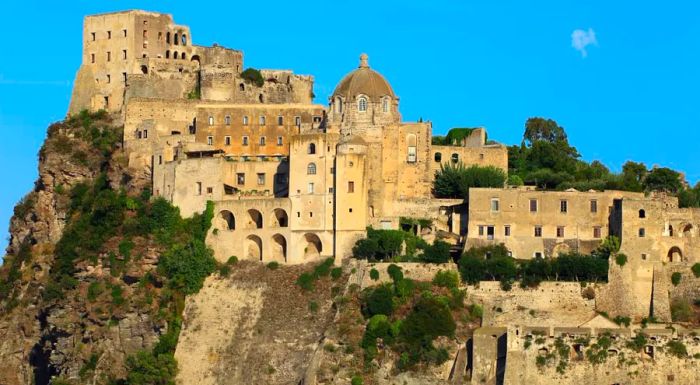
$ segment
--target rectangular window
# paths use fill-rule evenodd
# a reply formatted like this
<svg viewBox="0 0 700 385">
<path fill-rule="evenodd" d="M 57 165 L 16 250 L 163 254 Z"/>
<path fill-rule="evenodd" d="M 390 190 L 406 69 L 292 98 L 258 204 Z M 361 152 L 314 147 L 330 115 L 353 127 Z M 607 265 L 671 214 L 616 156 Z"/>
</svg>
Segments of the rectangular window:
<svg viewBox="0 0 700 385">
<path fill-rule="evenodd" d="M 107 83 L 111 83 L 111 75 L 109 74 L 106 75 L 107 81 Z"/>
<path fill-rule="evenodd" d="M 283 138 L 282 136 L 278 136 L 277 139 L 277 144 L 278 146 L 282 146 L 283 144 Z"/>
<path fill-rule="evenodd" d="M 295 125 L 298 127 L 302 126 L 301 125 L 301 117 L 297 116 L 296 118 L 295 116 Z"/>
<path fill-rule="evenodd" d="M 127 31 L 125 28 L 123 31 L 123 37 L 127 37 Z"/>
<path fill-rule="evenodd" d="M 107 60 L 108 62 L 111 61 L 111 52 L 109 51 L 105 54 L 107 54 Z"/>
<path fill-rule="evenodd" d="M 260 147 L 261 146 L 265 146 L 266 144 L 266 138 L 265 136 L 261 136 L 259 140 Z"/>
<path fill-rule="evenodd" d="M 162 164 L 162 155 L 159 155 L 159 164 Z"/>
<path fill-rule="evenodd" d="M 639 228 L 639 237 L 645 237 L 645 228 Z"/>
<path fill-rule="evenodd" d="M 483 236 L 484 234 L 484 227 L 483 225 L 479 225 L 478 228 L 478 234 L 479 236 Z"/>
<path fill-rule="evenodd" d="M 148 130 L 146 129 L 144 130 L 143 131 L 143 138 L 146 139 L 148 138 Z"/>
<path fill-rule="evenodd" d="M 348 193 L 354 193 L 354 181 L 349 181 L 348 184 Z"/>
<path fill-rule="evenodd" d="M 240 185 L 244 185 L 245 183 L 245 174 L 243 173 L 238 173 L 236 174 L 237 180 L 237 184 Z"/>
<path fill-rule="evenodd" d="M 590 212 L 593 213 L 597 213 L 598 209 L 598 204 L 597 200 L 591 200 L 590 203 Z"/>
<path fill-rule="evenodd" d="M 143 30 L 143 38 L 146 39 L 147 37 L 148 32 L 147 30 Z"/>
<path fill-rule="evenodd" d="M 593 237 L 597 239 L 601 238 L 601 227 L 599 226 L 595 226 L 593 229 Z"/>
<path fill-rule="evenodd" d="M 122 73 L 123 77 L 123 81 L 126 82 L 127 80 L 127 73 L 125 72 Z"/>
<path fill-rule="evenodd" d="M 111 31 L 107 31 L 107 39 L 111 39 Z"/>
<path fill-rule="evenodd" d="M 248 146 L 249 142 L 249 137 L 247 136 L 243 136 L 242 139 L 242 145 L 244 146 Z"/>
<path fill-rule="evenodd" d="M 96 39 L 96 33 L 94 32 L 91 33 L 92 41 L 95 41 Z"/>
<path fill-rule="evenodd" d="M 209 145 L 213 145 L 213 136 L 208 136 L 207 139 L 207 144 Z"/>
<path fill-rule="evenodd" d="M 314 192 L 314 183 L 310 182 L 309 184 L 308 182 L 308 191 L 306 191 L 310 194 L 313 194 Z"/>
<path fill-rule="evenodd" d="M 249 116 L 243 116 L 243 125 L 248 125 L 249 122 L 248 117 Z"/>
<path fill-rule="evenodd" d="M 257 181 L 258 185 L 264 185 L 265 183 L 265 173 L 257 173 Z"/>
<path fill-rule="evenodd" d="M 93 52 L 91 55 L 91 63 L 95 63 L 95 55 Z"/>
<path fill-rule="evenodd" d="M 409 146 L 408 149 L 408 155 L 407 162 L 410 163 L 416 163 L 417 159 L 416 148 L 415 146 Z"/>
<path fill-rule="evenodd" d="M 529 202 L 529 206 L 530 212 L 534 212 L 533 213 L 538 211 L 538 201 L 535 199 L 530 199 Z"/>
<path fill-rule="evenodd" d="M 500 207 L 499 208 L 499 203 L 500 203 L 498 199 L 491 199 L 491 211 L 494 212 L 498 212 Z"/>
<path fill-rule="evenodd" d="M 162 32 L 158 32 L 158 41 L 162 41 Z"/>
<path fill-rule="evenodd" d="M 507 237 L 511 235 L 511 226 L 509 225 L 505 225 L 504 228 L 504 235 Z"/>
<path fill-rule="evenodd" d="M 284 120 L 283 116 L 278 116 L 277 123 L 280 126 L 282 126 L 284 122 Z"/>
<path fill-rule="evenodd" d="M 127 60 L 127 50 L 122 50 L 123 58 L 123 60 Z"/>
<path fill-rule="evenodd" d="M 562 226 L 558 226 L 557 229 L 557 237 L 559 238 L 563 238 L 565 233 L 564 232 L 564 227 Z"/>
<path fill-rule="evenodd" d="M 264 126 L 266 124 L 266 120 L 265 116 L 260 116 L 259 119 L 259 125 Z"/>
<path fill-rule="evenodd" d="M 225 136 L 225 145 L 227 146 L 231 145 L 231 137 L 229 136 Z"/>
<path fill-rule="evenodd" d="M 486 232 L 488 241 L 489 240 L 493 240 L 495 236 L 495 227 L 493 226 L 487 226 Z"/>
<path fill-rule="evenodd" d="M 200 182 L 196 182 L 197 195 L 202 195 L 202 183 Z"/>
<path fill-rule="evenodd" d="M 207 187 L 207 194 L 213 194 L 213 187 Z"/>
<path fill-rule="evenodd" d="M 537 259 L 541 259 L 542 257 L 542 253 L 540 252 L 536 252 L 535 251 L 534 256 Z"/>
<path fill-rule="evenodd" d="M 568 201 L 566 200 L 561 200 L 560 203 L 560 212 L 563 213 L 567 213 L 568 211 Z"/>
<path fill-rule="evenodd" d="M 642 260 L 646 260 L 647 258 L 647 254 L 643 254 L 645 253 L 641 254 L 641 258 Z"/>
<path fill-rule="evenodd" d="M 535 226 L 534 231 L 534 236 L 537 237 L 542 237 L 542 227 L 540 226 Z"/>
</svg>

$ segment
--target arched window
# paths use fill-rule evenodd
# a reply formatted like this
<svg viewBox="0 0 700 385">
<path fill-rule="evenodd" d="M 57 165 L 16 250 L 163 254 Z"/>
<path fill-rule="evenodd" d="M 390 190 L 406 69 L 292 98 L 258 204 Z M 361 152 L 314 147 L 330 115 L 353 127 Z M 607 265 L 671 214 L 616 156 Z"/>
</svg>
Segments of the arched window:
<svg viewBox="0 0 700 385">
<path fill-rule="evenodd" d="M 390 98 L 386 97 L 382 100 L 382 110 L 384 113 L 388 113 L 389 111 L 389 99 Z"/>
<path fill-rule="evenodd" d="M 434 155 L 434 161 L 437 162 L 441 162 L 442 154 L 440 152 L 436 152 Z"/>
<path fill-rule="evenodd" d="M 183 45 L 187 45 L 187 39 L 186 34 L 183 34 L 181 38 L 182 44 Z"/>
<path fill-rule="evenodd" d="M 335 109 L 337 113 L 342 113 L 342 100 L 340 97 L 336 97 L 335 104 Z"/>
<path fill-rule="evenodd" d="M 231 123 L 231 119 L 230 115 L 226 115 L 225 118 L 225 125 L 230 125 Z"/>
<path fill-rule="evenodd" d="M 358 100 L 358 110 L 361 112 L 366 112 L 367 110 L 367 98 L 364 97 L 360 97 Z"/>
<path fill-rule="evenodd" d="M 451 161 L 454 163 L 458 163 L 459 161 L 459 155 L 457 153 L 453 153 L 451 156 Z"/>
<path fill-rule="evenodd" d="M 263 94 L 259 94 L 259 101 L 260 103 L 264 103 L 264 98 Z"/>
<path fill-rule="evenodd" d="M 240 83 L 239 86 L 239 90 L 241 91 L 245 91 L 245 87 L 244 83 Z"/>
<path fill-rule="evenodd" d="M 166 50 L 165 57 L 167 59 L 171 58 L 170 57 L 170 51 L 168 50 Z"/>
<path fill-rule="evenodd" d="M 186 53 L 183 52 L 181 55 L 181 59 L 184 60 L 186 59 Z"/>
<path fill-rule="evenodd" d="M 209 126 L 210 125 L 214 125 L 214 118 L 213 116 L 209 116 L 208 119 Z"/>
<path fill-rule="evenodd" d="M 645 211 L 644 209 L 640 209 L 638 215 L 639 213 L 639 218 L 645 218 L 646 216 Z"/>
<path fill-rule="evenodd" d="M 170 44 L 171 33 L 169 32 L 167 32 L 166 35 L 166 43 L 169 44 Z"/>
<path fill-rule="evenodd" d="M 174 43 L 175 45 L 179 45 L 179 38 L 178 33 L 175 33 L 174 36 Z"/>
<path fill-rule="evenodd" d="M 308 147 L 308 154 L 316 154 L 316 147 L 314 143 L 310 143 Z"/>
<path fill-rule="evenodd" d="M 174 59 L 178 59 L 178 55 L 179 56 L 177 51 L 174 51 L 173 56 Z"/>
<path fill-rule="evenodd" d="M 309 163 L 307 167 L 307 175 L 315 175 L 316 173 L 316 167 L 315 163 Z"/>
</svg>

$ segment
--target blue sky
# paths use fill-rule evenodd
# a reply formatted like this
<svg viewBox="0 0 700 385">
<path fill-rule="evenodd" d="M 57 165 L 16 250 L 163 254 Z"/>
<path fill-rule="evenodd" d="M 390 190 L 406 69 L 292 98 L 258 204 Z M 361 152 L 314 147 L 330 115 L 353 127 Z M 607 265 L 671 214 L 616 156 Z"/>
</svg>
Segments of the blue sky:
<svg viewBox="0 0 700 385">
<path fill-rule="evenodd" d="M 557 119 L 586 160 L 599 159 L 616 171 L 628 159 L 671 167 L 685 172 L 692 184 L 700 179 L 700 165 L 697 160 L 700 135 L 700 4 L 692 1 L 444 1 L 264 1 L 45 1 L 24 0 L 3 3 L 0 18 L 3 29 L 4 56 L 0 62 L 0 131 L 4 135 L 0 156 L 0 222 L 4 233 L 15 202 L 31 189 L 37 174 L 37 154 L 49 123 L 65 117 L 73 79 L 80 63 L 82 18 L 88 14 L 135 8 L 172 13 L 177 23 L 190 25 L 192 42 L 201 45 L 218 44 L 245 51 L 245 65 L 260 68 L 284 68 L 315 76 L 317 102 L 325 104 L 337 81 L 356 66 L 360 52 L 369 53 L 371 66 L 386 76 L 401 99 L 400 109 L 405 120 L 431 119 L 436 134 L 457 126 L 486 126 L 491 138 L 509 144 L 520 143 L 525 120 L 533 115 Z M 586 56 L 572 45 L 572 35 L 577 29 L 578 43 L 595 42 L 585 47 Z M 3 235 L 0 248 L 7 243 Z"/>
</svg>

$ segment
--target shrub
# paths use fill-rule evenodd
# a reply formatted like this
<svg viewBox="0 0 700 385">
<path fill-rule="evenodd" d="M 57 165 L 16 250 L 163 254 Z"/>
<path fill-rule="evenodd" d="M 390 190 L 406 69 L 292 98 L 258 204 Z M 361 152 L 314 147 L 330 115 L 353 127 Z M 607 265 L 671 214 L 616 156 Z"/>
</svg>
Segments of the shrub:
<svg viewBox="0 0 700 385">
<path fill-rule="evenodd" d="M 308 305 L 309 311 L 313 313 L 315 313 L 318 311 L 319 307 L 318 303 L 314 301 L 310 301 Z"/>
<path fill-rule="evenodd" d="M 438 350 L 432 345 L 432 341 L 439 336 L 453 337 L 456 326 L 449 308 L 434 297 L 421 297 L 401 324 L 399 336 L 407 357 L 400 360 L 400 367 L 405 368 L 420 361 L 436 363 L 444 362 L 446 355 Z"/>
<path fill-rule="evenodd" d="M 390 264 L 387 268 L 387 272 L 388 274 L 392 279 L 395 283 L 400 281 L 402 280 L 404 276 L 403 275 L 402 270 L 399 266 L 394 264 Z"/>
<path fill-rule="evenodd" d="M 618 266 L 623 267 L 626 263 L 628 258 L 627 257 L 625 254 L 620 253 L 615 256 L 615 260 Z"/>
<path fill-rule="evenodd" d="M 391 288 L 387 285 L 381 285 L 373 289 L 369 289 L 365 296 L 363 309 L 365 314 L 369 317 L 379 314 L 391 315 L 393 311 L 393 294 Z"/>
<path fill-rule="evenodd" d="M 199 239 L 195 239 L 184 245 L 179 244 L 175 244 L 162 255 L 159 261 L 158 270 L 163 274 L 169 278 L 171 287 L 177 288 L 181 290 L 186 294 L 192 294 L 198 292 L 203 285 L 204 279 L 216 269 L 216 263 L 212 255 L 212 251 Z"/>
<path fill-rule="evenodd" d="M 351 380 L 351 385 L 363 385 L 363 378 L 357 375 L 354 375 Z"/>
<path fill-rule="evenodd" d="M 670 307 L 672 319 L 674 321 L 687 322 L 692 320 L 694 313 L 688 300 L 681 298 L 674 298 L 671 302 Z"/>
<path fill-rule="evenodd" d="M 671 281 L 674 286 L 678 286 L 680 284 L 682 277 L 681 273 L 679 272 L 674 272 L 671 276 Z"/>
<path fill-rule="evenodd" d="M 696 278 L 700 278 L 700 263 L 695 263 L 691 268 L 691 269 L 693 273 Z"/>
<path fill-rule="evenodd" d="M 667 342 L 666 346 L 669 353 L 670 354 L 676 357 L 680 358 L 684 358 L 688 356 L 687 348 L 686 347 L 682 342 L 678 341 L 671 340 Z"/>
<path fill-rule="evenodd" d="M 279 263 L 275 261 L 271 261 L 266 265 L 268 269 L 273 270 L 275 270 L 279 268 Z"/>
<path fill-rule="evenodd" d="M 238 263 L 238 259 L 237 256 L 232 256 L 227 260 L 226 264 L 230 266 Z"/>
<path fill-rule="evenodd" d="M 622 316 L 616 316 L 612 321 L 619 325 L 623 325 L 628 328 L 631 322 L 631 321 L 630 317 Z"/>
<path fill-rule="evenodd" d="M 343 272 L 341 267 L 336 267 L 331 270 L 331 279 L 335 280 L 339 279 L 342 275 Z"/>
<path fill-rule="evenodd" d="M 632 350 L 639 351 L 645 347 L 647 343 L 647 339 L 645 334 L 643 333 L 637 333 L 633 339 L 627 342 L 626 347 Z"/>
<path fill-rule="evenodd" d="M 174 383 L 174 379 L 177 372 L 177 364 L 172 354 L 160 354 L 156 356 L 144 351 L 140 351 L 136 355 L 127 357 L 126 365 L 128 370 L 127 381 L 128 385 L 169 385 Z"/>
<path fill-rule="evenodd" d="M 333 266 L 334 260 L 333 258 L 328 258 L 323 261 L 323 262 L 319 264 L 314 268 L 313 273 L 314 277 L 318 279 L 318 278 L 322 277 L 327 276 L 330 274 L 331 268 Z"/>
<path fill-rule="evenodd" d="M 374 259 L 379 250 L 379 245 L 376 239 L 366 238 L 357 241 L 352 250 L 354 257 L 360 259 L 367 259 L 371 260 Z"/>
<path fill-rule="evenodd" d="M 244 79 L 254 84 L 259 87 L 263 86 L 265 81 L 260 71 L 254 68 L 248 68 L 242 72 L 240 76 Z"/>
<path fill-rule="evenodd" d="M 95 301 L 95 299 L 105 290 L 100 282 L 93 282 L 88 286 L 87 295 L 87 299 L 91 302 Z"/>
<path fill-rule="evenodd" d="M 436 240 L 432 245 L 426 247 L 423 252 L 421 259 L 426 262 L 433 263 L 447 263 L 450 259 L 450 245 L 445 242 L 440 240 Z"/>
<path fill-rule="evenodd" d="M 308 272 L 304 272 L 297 278 L 296 283 L 299 286 L 305 291 L 313 291 L 314 289 L 314 283 L 315 279 L 313 275 L 312 274 Z"/>
<path fill-rule="evenodd" d="M 230 265 L 226 264 L 219 266 L 219 275 L 222 277 L 227 277 L 230 275 L 231 269 Z"/>
<path fill-rule="evenodd" d="M 469 308 L 469 314 L 472 319 L 479 319 L 483 318 L 483 308 L 481 305 L 477 304 L 471 304 Z"/>
<path fill-rule="evenodd" d="M 453 289 L 458 287 L 459 283 L 459 275 L 457 272 L 449 270 L 442 270 L 437 272 L 432 282 L 437 286 L 449 288 Z"/>
<path fill-rule="evenodd" d="M 122 295 L 123 295 L 123 290 L 121 286 L 119 285 L 113 285 L 111 289 L 111 291 L 112 303 L 117 306 L 122 305 L 125 301 L 125 300 Z"/>
<path fill-rule="evenodd" d="M 433 185 L 433 194 L 439 198 L 452 198 L 467 199 L 469 189 L 476 187 L 492 187 L 499 188 L 503 187 L 507 179 L 506 173 L 502 170 L 492 166 L 482 167 L 474 165 L 467 168 L 463 163 L 459 162 L 457 165 L 447 164 L 441 165 L 441 169 L 436 173 Z"/>
<path fill-rule="evenodd" d="M 379 279 L 379 272 L 374 268 L 373 267 L 370 271 L 370 278 L 375 281 Z"/>
</svg>

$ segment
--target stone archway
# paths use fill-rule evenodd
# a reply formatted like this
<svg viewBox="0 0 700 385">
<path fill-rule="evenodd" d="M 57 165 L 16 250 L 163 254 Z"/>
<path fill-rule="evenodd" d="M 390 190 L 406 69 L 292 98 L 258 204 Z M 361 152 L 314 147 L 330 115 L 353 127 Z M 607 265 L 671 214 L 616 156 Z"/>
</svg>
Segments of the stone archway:
<svg viewBox="0 0 700 385">
<path fill-rule="evenodd" d="M 254 235 L 249 235 L 245 241 L 245 259 L 252 260 L 257 260 L 262 261 L 263 257 L 262 248 L 262 240 L 258 236 Z"/>
<path fill-rule="evenodd" d="M 667 261 L 670 262 L 679 262 L 683 261 L 683 256 L 682 252 L 680 248 L 676 246 L 673 246 L 668 252 L 667 257 Z"/>
<path fill-rule="evenodd" d="M 285 238 L 280 234 L 275 234 L 272 238 L 271 249 L 271 253 L 270 260 L 280 262 L 287 262 L 287 243 Z"/>
<path fill-rule="evenodd" d="M 304 259 L 314 259 L 319 258 L 322 252 L 322 243 L 318 235 L 311 233 L 306 233 L 304 236 Z"/>
<path fill-rule="evenodd" d="M 557 258 L 562 255 L 568 254 L 572 251 L 571 250 L 569 245 L 565 243 L 560 243 L 556 245 L 555 245 L 553 249 L 551 254 L 553 258 Z"/>
<path fill-rule="evenodd" d="M 219 215 L 220 218 L 222 222 L 222 224 L 221 228 L 227 230 L 235 230 L 235 218 L 232 212 L 228 210 L 222 210 Z"/>
<path fill-rule="evenodd" d="M 273 212 L 271 220 L 271 227 L 288 227 L 288 218 L 287 214 L 285 210 L 280 208 L 276 208 Z"/>
<path fill-rule="evenodd" d="M 247 225 L 246 227 L 250 229 L 261 229 L 263 226 L 263 219 L 262 215 L 259 210 L 253 209 L 249 209 L 248 212 L 248 220 Z"/>
</svg>

